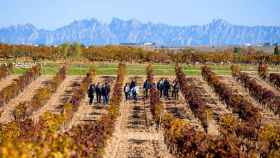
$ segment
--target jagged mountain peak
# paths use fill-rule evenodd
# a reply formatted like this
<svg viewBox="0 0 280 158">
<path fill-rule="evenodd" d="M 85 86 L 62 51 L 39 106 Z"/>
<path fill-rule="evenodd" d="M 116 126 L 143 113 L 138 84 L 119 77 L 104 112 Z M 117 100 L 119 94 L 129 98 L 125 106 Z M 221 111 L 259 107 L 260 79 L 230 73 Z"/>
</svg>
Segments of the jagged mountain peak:
<svg viewBox="0 0 280 158">
<path fill-rule="evenodd" d="M 13 29 L 28 30 L 36 30 L 36 28 L 33 24 L 29 23 L 25 23 L 27 24 L 23 24 L 11 25 L 13 26 L 3 28 L 3 29 L 7 29 L 12 28 Z"/>
<path fill-rule="evenodd" d="M 68 27 L 74 27 L 72 26 L 78 27 L 76 26 L 81 27 L 90 27 L 95 24 L 101 24 L 97 19 L 93 18 L 89 19 L 79 20 L 76 20 L 74 21 L 68 25 L 65 26 Z"/>
<path fill-rule="evenodd" d="M 135 19 L 135 18 L 127 20 L 123 20 L 119 18 L 113 17 L 115 18 L 112 18 L 110 25 L 114 25 L 112 26 L 117 25 L 122 25 L 126 24 L 124 25 L 128 24 L 133 26 L 137 26 L 142 24 L 139 20 Z"/>
<path fill-rule="evenodd" d="M 221 19 L 215 19 L 209 23 L 201 26 L 197 25 L 189 26 L 176 26 L 164 24 L 143 23 L 136 19 L 123 20 L 115 17 L 108 23 L 103 23 L 94 18 L 74 21 L 68 25 L 66 25 L 53 31 L 43 30 L 39 30 L 31 24 L 17 25 L 0 29 L 0 42 L 5 43 L 19 44 L 23 43 L 44 44 L 58 44 L 66 42 L 74 42 L 78 41 L 86 45 L 97 44 L 103 44 L 134 43 L 154 42 L 160 45 L 173 46 L 198 45 L 226 45 L 251 43 L 251 44 L 268 42 L 275 43 L 280 43 L 280 27 L 262 26 L 249 27 L 238 25 L 233 25 L 225 20 Z"/>
<path fill-rule="evenodd" d="M 216 25 L 231 25 L 229 22 L 223 19 L 213 19 L 211 23 L 209 24 Z"/>
<path fill-rule="evenodd" d="M 118 23 L 123 22 L 125 21 L 121 19 L 116 17 L 113 17 L 111 21 L 111 23 Z"/>
<path fill-rule="evenodd" d="M 133 25 L 140 25 L 142 23 L 140 21 L 134 18 L 127 21 Z"/>
</svg>

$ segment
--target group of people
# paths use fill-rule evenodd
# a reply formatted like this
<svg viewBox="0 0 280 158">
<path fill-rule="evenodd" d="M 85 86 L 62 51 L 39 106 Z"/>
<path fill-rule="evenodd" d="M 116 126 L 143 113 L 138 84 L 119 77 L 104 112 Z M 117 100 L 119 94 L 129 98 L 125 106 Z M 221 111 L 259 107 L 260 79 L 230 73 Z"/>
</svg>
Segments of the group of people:
<svg viewBox="0 0 280 158">
<path fill-rule="evenodd" d="M 180 87 L 179 82 L 175 79 L 172 83 L 171 85 L 169 81 L 166 77 L 165 79 L 161 78 L 157 83 L 157 88 L 160 93 L 160 97 L 161 97 L 165 96 L 163 97 L 169 98 L 169 93 L 170 89 L 172 93 L 172 97 L 174 97 L 176 99 L 178 99 L 178 95 Z"/>
<path fill-rule="evenodd" d="M 147 81 L 149 80 L 145 80 L 144 85 L 143 83 L 144 97 L 146 97 L 147 98 L 149 94 L 149 91 L 152 86 L 155 86 L 158 90 L 160 92 L 160 96 L 161 98 L 164 97 L 169 98 L 169 93 L 171 90 L 171 96 L 176 99 L 180 98 L 179 97 L 179 93 L 180 87 L 178 80 L 176 78 L 171 84 L 170 82 L 167 78 L 163 79 L 162 77 L 156 84 L 152 85 Z M 137 101 L 137 97 L 139 93 L 139 88 L 136 84 L 136 81 L 132 79 L 131 83 L 126 83 L 123 90 L 124 91 L 126 100 L 130 99 L 131 97 L 136 101 Z"/>
<path fill-rule="evenodd" d="M 160 98 L 164 97 L 169 98 L 169 92 L 171 89 L 172 95 L 175 99 L 178 99 L 178 95 L 180 87 L 178 80 L 176 78 L 170 85 L 170 81 L 166 78 L 161 78 L 156 84 L 152 85 L 146 79 L 143 85 L 144 95 L 147 98 L 149 94 L 149 90 L 152 86 L 156 86 L 156 87 L 160 93 Z M 101 103 L 101 99 L 103 100 L 103 104 L 106 105 L 109 103 L 110 89 L 111 91 L 110 84 L 106 81 L 103 85 L 99 82 L 95 84 L 94 83 L 89 86 L 88 90 L 89 104 L 91 105 L 93 102 L 95 95 L 96 97 L 96 101 L 97 103 Z M 126 100 L 130 99 L 131 98 L 137 101 L 137 99 L 139 92 L 139 86 L 137 86 L 136 80 L 132 80 L 130 83 L 126 83 L 123 90 L 124 91 Z"/>
<path fill-rule="evenodd" d="M 105 104 L 106 106 L 109 102 L 110 90 L 111 90 L 110 85 L 108 82 L 106 82 L 103 84 L 102 85 L 99 81 L 97 84 L 91 84 L 88 89 L 89 104 L 91 105 L 93 103 L 94 97 L 95 95 L 96 97 L 96 99 L 97 103 L 101 103 L 101 98 L 102 98 L 104 106 Z"/>
<path fill-rule="evenodd" d="M 124 87 L 124 91 L 126 100 L 130 99 L 131 97 L 136 101 L 137 101 L 137 97 L 139 93 L 139 86 L 138 88 L 137 84 L 135 80 L 132 80 L 131 83 L 126 83 Z"/>
</svg>

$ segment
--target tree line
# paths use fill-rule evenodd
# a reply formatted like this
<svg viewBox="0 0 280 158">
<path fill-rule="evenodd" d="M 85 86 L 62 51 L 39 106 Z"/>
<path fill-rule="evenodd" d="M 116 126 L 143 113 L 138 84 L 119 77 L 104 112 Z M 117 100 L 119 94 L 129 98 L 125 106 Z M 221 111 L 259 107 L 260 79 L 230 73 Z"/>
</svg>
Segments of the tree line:
<svg viewBox="0 0 280 158">
<path fill-rule="evenodd" d="M 20 45 L 16 45 L 0 44 L 0 58 L 8 59 L 9 58 L 17 58 L 26 57 L 31 58 L 35 60 L 81 60 L 85 59 L 91 61 L 115 61 L 138 62 L 147 62 L 168 63 L 172 62 L 185 63 L 189 63 L 189 64 L 198 62 L 201 63 L 205 63 L 209 62 L 216 63 L 259 63 L 261 62 L 273 64 L 280 64 L 280 56 L 278 52 L 278 46 L 276 46 L 274 54 L 270 54 L 259 51 L 253 48 L 230 48 L 214 52 L 200 52 L 200 51 L 188 48 L 175 50 L 165 49 L 146 50 L 140 47 L 118 46 L 114 45 L 102 46 L 93 46 L 87 47 L 78 43 L 65 43 L 57 46 L 40 46 Z"/>
</svg>

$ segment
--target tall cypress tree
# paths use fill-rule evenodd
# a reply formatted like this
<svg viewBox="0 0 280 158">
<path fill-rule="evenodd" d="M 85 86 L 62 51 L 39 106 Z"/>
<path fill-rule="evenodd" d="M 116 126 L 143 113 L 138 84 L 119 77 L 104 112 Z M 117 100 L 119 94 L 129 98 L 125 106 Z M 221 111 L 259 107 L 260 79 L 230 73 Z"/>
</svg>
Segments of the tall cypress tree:
<svg viewBox="0 0 280 158">
<path fill-rule="evenodd" d="M 279 55 L 278 45 L 276 43 L 274 50 L 274 55 Z"/>
</svg>

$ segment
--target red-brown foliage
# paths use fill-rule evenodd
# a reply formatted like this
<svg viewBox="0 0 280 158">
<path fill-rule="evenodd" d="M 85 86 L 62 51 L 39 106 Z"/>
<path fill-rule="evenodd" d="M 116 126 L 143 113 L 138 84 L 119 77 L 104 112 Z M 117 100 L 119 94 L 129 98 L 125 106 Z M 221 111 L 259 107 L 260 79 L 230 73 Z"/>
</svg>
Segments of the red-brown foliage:
<svg viewBox="0 0 280 158">
<path fill-rule="evenodd" d="M 2 106 L 7 103 L 13 98 L 17 96 L 19 93 L 23 91 L 26 86 L 27 86 L 34 80 L 39 76 L 41 75 L 41 68 L 38 64 L 30 69 L 24 74 L 18 78 L 14 80 L 11 84 L 4 88 L 0 91 L 0 106 Z"/>
<path fill-rule="evenodd" d="M 241 135 L 252 136 L 251 138 L 256 138 L 257 134 L 256 133 L 256 129 L 260 128 L 261 120 L 261 116 L 260 109 L 254 107 L 254 105 L 250 102 L 243 96 L 234 92 L 229 86 L 222 82 L 219 78 L 209 67 L 205 66 L 203 67 L 202 68 L 202 75 L 205 80 L 214 88 L 214 90 L 227 105 L 232 109 L 234 113 L 237 113 L 242 120 L 250 126 L 243 128 L 240 125 L 239 133 L 237 133 Z M 249 131 L 248 128 L 252 128 Z M 252 132 L 249 135 L 248 132 Z"/>
</svg>

